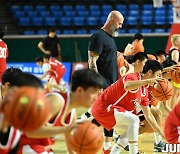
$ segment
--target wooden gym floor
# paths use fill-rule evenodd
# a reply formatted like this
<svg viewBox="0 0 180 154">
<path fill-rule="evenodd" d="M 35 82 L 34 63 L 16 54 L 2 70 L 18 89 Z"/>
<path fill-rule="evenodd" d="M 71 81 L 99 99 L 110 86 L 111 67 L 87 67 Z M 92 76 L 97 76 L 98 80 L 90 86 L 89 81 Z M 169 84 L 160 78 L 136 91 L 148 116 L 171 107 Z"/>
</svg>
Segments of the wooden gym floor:
<svg viewBox="0 0 180 154">
<path fill-rule="evenodd" d="M 139 140 L 138 145 L 139 151 L 145 152 L 143 153 L 145 154 L 160 154 L 162 153 L 153 152 L 154 142 L 154 137 L 153 133 L 144 133 L 146 134 L 139 135 Z M 56 154 L 67 154 L 66 147 L 64 139 L 64 137 L 62 134 L 61 137 L 56 143 L 53 148 L 55 153 Z M 165 118 L 167 116 L 167 112 L 164 109 L 161 103 L 160 108 L 163 114 L 163 123 Z M 86 111 L 88 110 L 81 108 L 77 110 L 77 112 L 78 116 L 79 116 Z M 127 154 L 130 152 L 122 151 L 122 154 Z M 101 150 L 96 154 L 100 154 L 102 153 Z"/>
</svg>

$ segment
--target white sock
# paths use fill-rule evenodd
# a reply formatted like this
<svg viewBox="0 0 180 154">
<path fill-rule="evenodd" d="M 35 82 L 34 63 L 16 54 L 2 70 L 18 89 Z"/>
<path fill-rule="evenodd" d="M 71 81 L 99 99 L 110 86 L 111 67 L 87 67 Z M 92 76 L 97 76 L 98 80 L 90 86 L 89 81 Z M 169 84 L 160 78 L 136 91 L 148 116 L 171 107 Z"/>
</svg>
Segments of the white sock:
<svg viewBox="0 0 180 154">
<path fill-rule="evenodd" d="M 154 132 L 155 142 L 157 145 L 161 140 L 162 142 L 162 138 L 158 133 Z"/>
<path fill-rule="evenodd" d="M 128 144 L 128 139 L 126 135 L 124 138 L 122 138 L 120 137 L 117 142 L 113 147 L 110 154 L 117 154 L 121 152 L 123 149 L 124 151 L 124 149 Z"/>
<path fill-rule="evenodd" d="M 129 150 L 130 154 L 137 154 L 138 152 L 138 145 L 137 147 L 138 143 L 129 143 L 130 152 Z"/>
<path fill-rule="evenodd" d="M 112 148 L 111 152 L 109 153 L 112 154 L 118 154 L 125 148 L 118 146 L 116 143 Z"/>
<path fill-rule="evenodd" d="M 111 142 L 104 142 L 104 150 L 108 150 L 111 146 Z"/>
</svg>

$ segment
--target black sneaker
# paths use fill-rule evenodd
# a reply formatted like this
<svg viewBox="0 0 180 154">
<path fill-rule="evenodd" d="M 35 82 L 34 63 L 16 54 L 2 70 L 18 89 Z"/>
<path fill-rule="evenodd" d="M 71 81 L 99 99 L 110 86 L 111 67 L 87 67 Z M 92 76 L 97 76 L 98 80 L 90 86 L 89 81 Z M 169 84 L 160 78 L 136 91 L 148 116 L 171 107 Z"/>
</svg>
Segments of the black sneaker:
<svg viewBox="0 0 180 154">
<path fill-rule="evenodd" d="M 161 140 L 158 144 L 154 143 L 154 152 L 162 152 L 162 150 L 165 150 L 166 144 L 166 143 L 162 141 Z"/>
<path fill-rule="evenodd" d="M 117 143 L 117 142 L 120 137 L 120 135 L 117 136 L 119 137 L 114 138 L 114 142 Z M 129 151 L 129 145 L 127 145 L 124 149 L 125 151 Z"/>
</svg>

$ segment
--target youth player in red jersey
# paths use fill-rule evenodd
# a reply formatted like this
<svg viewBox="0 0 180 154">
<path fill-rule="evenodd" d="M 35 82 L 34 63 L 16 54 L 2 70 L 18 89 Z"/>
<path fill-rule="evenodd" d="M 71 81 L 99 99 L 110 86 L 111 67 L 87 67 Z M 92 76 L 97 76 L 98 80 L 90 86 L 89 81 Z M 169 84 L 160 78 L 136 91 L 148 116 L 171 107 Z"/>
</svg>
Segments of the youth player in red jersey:
<svg viewBox="0 0 180 154">
<path fill-rule="evenodd" d="M 151 85 L 161 79 L 158 77 L 161 73 L 162 68 L 158 61 L 150 60 L 146 62 L 146 63 L 143 69 L 143 75 L 137 74 L 129 74 L 121 78 L 116 82 L 106 89 L 98 98 L 94 103 L 92 107 L 92 114 L 95 119 L 106 129 L 110 130 L 116 125 L 121 125 L 125 123 L 128 124 L 127 134 L 129 142 L 130 148 L 130 154 L 134 154 L 138 153 L 137 143 L 138 139 L 139 121 L 138 117 L 136 115 L 142 110 L 147 120 L 153 129 L 161 135 L 163 136 L 163 133 L 150 111 L 148 95 L 147 88 L 144 86 L 149 84 Z M 111 151 L 111 154 L 117 153 L 117 151 L 113 150 L 115 151 Z"/>
<path fill-rule="evenodd" d="M 13 127 L 8 125 L 4 118 L 4 114 L 3 114 L 1 101 L 2 101 L 6 94 L 9 89 L 9 88 L 13 81 L 14 77 L 22 73 L 23 72 L 19 69 L 13 68 L 9 68 L 3 73 L 2 78 L 2 84 L 0 84 L 0 154 L 15 154 L 17 150 L 18 146 L 18 144 L 20 137 L 20 131 Z"/>
<path fill-rule="evenodd" d="M 20 147 L 18 153 L 19 154 L 27 153 L 36 154 L 42 153 L 45 154 L 49 153 L 53 153 L 52 148 L 52 146 L 56 138 L 56 135 L 63 133 L 65 134 L 66 138 L 68 138 L 68 134 L 70 130 L 72 127 L 73 122 L 76 120 L 74 108 L 80 107 L 84 107 L 89 108 L 97 97 L 98 94 L 103 85 L 103 82 L 101 76 L 97 73 L 91 70 L 78 70 L 73 73 L 71 83 L 71 92 L 62 94 L 55 92 L 49 93 L 46 95 L 50 102 L 51 110 L 50 119 L 48 123 L 39 129 L 35 131 L 31 132 L 27 132 L 22 135 L 20 142 Z M 67 141 L 67 148 L 69 153 L 73 153 L 73 152 L 69 147 Z"/>
<path fill-rule="evenodd" d="M 51 57 L 48 55 L 44 55 L 42 59 L 42 57 L 37 57 L 35 60 L 38 66 L 42 66 L 44 74 L 39 78 L 41 79 L 45 79 L 43 78 L 47 77 L 47 83 L 46 85 L 47 91 L 51 91 L 52 90 L 51 85 L 61 85 L 61 89 L 65 89 L 64 88 L 63 86 L 64 82 L 62 82 L 62 79 L 65 73 L 66 69 L 64 65 L 60 62 L 57 60 L 53 58 L 49 58 Z"/>
<path fill-rule="evenodd" d="M 164 127 L 164 131 L 165 137 L 168 142 L 172 144 L 180 144 L 180 103 L 178 103 L 172 110 L 168 115 L 166 119 Z"/>
<path fill-rule="evenodd" d="M 6 60 L 8 56 L 8 48 L 6 44 L 2 39 L 4 35 L 4 33 L 1 27 L 0 29 L 0 84 L 1 82 L 1 78 L 3 73 L 7 68 L 6 64 Z"/>
</svg>

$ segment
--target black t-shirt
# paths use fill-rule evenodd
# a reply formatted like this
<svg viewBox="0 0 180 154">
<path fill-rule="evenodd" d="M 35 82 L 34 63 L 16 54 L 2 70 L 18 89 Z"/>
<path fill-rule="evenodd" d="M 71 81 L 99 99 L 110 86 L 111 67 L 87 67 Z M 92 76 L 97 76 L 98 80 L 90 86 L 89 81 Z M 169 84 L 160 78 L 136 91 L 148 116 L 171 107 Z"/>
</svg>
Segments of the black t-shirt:
<svg viewBox="0 0 180 154">
<path fill-rule="evenodd" d="M 41 41 L 44 45 L 44 48 L 47 50 L 51 51 L 51 56 L 54 57 L 58 57 L 58 47 L 57 46 L 59 42 L 59 40 L 56 35 L 54 38 L 51 38 L 48 36 Z"/>
<path fill-rule="evenodd" d="M 88 50 L 96 53 L 99 54 L 99 57 L 96 63 L 97 63 L 97 67 L 98 71 L 102 76 L 104 79 L 104 89 L 108 87 L 108 86 L 116 81 L 117 81 L 118 77 L 117 57 L 117 48 L 113 37 L 100 28 L 96 33 L 91 36 L 88 48 Z"/>
</svg>

